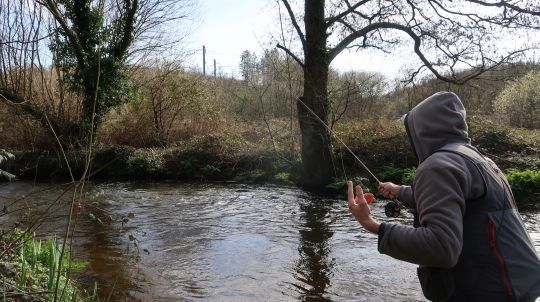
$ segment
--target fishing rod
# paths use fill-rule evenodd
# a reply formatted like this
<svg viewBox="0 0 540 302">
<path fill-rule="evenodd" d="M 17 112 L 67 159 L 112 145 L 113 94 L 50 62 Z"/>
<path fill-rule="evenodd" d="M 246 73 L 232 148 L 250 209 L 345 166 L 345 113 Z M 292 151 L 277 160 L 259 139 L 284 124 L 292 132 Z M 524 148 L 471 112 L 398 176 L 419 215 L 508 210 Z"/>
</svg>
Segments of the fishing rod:
<svg viewBox="0 0 540 302">
<path fill-rule="evenodd" d="M 358 157 L 337 135 L 318 115 L 301 100 L 301 98 L 297 98 L 297 101 L 301 104 L 310 112 L 313 117 L 325 127 L 334 138 L 340 142 L 353 157 L 371 176 L 377 183 L 378 185 L 382 183 L 371 171 Z M 394 200 L 385 205 L 385 213 L 387 217 L 399 217 L 400 211 L 403 206 L 402 202 L 396 199 L 392 199 Z"/>
<path fill-rule="evenodd" d="M 335 139 L 337 139 L 346 149 L 361 165 L 373 178 L 379 185 L 381 182 L 371 171 L 356 155 L 335 133 L 314 111 L 310 108 L 299 98 L 296 100 L 301 103 L 322 125 L 329 131 L 329 133 L 333 135 Z"/>
</svg>

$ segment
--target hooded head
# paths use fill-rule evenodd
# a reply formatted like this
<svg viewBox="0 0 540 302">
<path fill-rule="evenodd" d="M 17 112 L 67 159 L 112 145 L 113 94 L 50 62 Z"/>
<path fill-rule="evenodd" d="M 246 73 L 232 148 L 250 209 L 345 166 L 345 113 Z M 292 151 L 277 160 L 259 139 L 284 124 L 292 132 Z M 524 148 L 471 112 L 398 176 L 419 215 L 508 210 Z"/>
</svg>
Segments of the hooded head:
<svg viewBox="0 0 540 302">
<path fill-rule="evenodd" d="M 456 94 L 449 92 L 439 92 L 427 98 L 417 105 L 406 115 L 404 123 L 411 144 L 419 162 L 420 163 L 437 150 L 443 146 L 452 143 L 471 143 L 468 134 L 468 128 L 465 120 L 466 114 L 464 107 L 462 103 Z"/>
</svg>

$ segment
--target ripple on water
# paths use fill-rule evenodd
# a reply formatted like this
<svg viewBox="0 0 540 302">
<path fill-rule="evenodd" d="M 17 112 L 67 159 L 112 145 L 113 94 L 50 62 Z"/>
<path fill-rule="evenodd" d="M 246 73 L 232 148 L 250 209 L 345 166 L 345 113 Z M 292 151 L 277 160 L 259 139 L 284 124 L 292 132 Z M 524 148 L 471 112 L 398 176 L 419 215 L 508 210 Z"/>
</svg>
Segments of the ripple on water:
<svg viewBox="0 0 540 302">
<path fill-rule="evenodd" d="M 293 300 L 330 301 L 424 301 L 415 274 L 415 266 L 377 253 L 377 237 L 363 230 L 349 213 L 346 202 L 310 195 L 296 188 L 268 186 L 210 184 L 206 185 L 167 183 L 115 183 L 93 185 L 86 196 L 85 207 L 78 219 L 78 229 L 74 255 L 89 261 L 89 266 L 80 278 L 92 284 L 94 279 L 98 281 L 105 297 L 113 287 L 117 297 L 128 296 L 150 301 L 289 301 Z M 2 196 L 12 197 L 25 194 L 24 204 L 35 212 L 40 212 L 57 198 L 63 188 L 19 182 L 0 188 Z M 55 206 L 41 232 L 61 231 L 64 225 L 69 197 L 63 197 Z M 536 248 L 540 251 L 540 213 L 525 213 L 523 217 Z M 387 221 L 411 224 L 412 217 L 393 219 L 383 218 L 383 202 L 379 201 L 372 206 L 373 215 Z M 100 224 L 89 218 L 89 213 L 104 219 L 105 214 L 113 218 L 111 223 Z M 0 224 L 9 225 L 21 218 L 15 215 L 0 217 Z"/>
</svg>

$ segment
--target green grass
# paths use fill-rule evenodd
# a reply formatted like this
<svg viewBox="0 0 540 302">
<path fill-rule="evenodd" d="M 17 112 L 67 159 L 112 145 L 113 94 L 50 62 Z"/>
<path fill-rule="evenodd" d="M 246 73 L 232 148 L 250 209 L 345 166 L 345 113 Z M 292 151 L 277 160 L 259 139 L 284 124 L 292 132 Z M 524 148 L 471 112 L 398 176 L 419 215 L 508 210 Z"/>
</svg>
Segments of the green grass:
<svg viewBox="0 0 540 302">
<path fill-rule="evenodd" d="M 60 246 L 55 237 L 52 237 L 43 241 L 35 238 L 33 235 L 14 230 L 3 235 L 0 241 L 5 252 L 3 261 L 8 258 L 9 262 L 3 262 L 6 267 L 14 267 L 13 271 L 6 270 L 0 274 L 2 278 L 2 292 L 7 293 L 13 297 L 20 297 L 23 301 L 27 298 L 31 300 L 37 297 L 49 301 L 53 301 L 57 274 L 60 274 L 57 298 L 57 301 L 63 302 L 82 301 L 96 301 L 96 295 L 88 295 L 77 286 L 70 278 L 71 271 L 76 270 L 80 270 L 87 265 L 83 262 L 71 261 L 69 253 L 65 253 L 63 258 L 60 260 Z M 2 301 L 20 301 L 18 300 L 11 300 L 6 298 Z"/>
</svg>

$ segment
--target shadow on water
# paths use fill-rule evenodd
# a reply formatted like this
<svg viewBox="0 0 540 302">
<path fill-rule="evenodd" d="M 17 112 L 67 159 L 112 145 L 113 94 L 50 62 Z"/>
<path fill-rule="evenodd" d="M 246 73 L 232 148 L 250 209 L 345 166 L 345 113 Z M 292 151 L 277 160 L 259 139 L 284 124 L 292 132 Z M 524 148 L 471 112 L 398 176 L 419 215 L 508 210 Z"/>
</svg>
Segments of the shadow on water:
<svg viewBox="0 0 540 302">
<path fill-rule="evenodd" d="M 303 223 L 299 231 L 300 239 L 298 250 L 299 254 L 299 259 L 296 264 L 296 271 L 295 278 L 301 282 L 305 286 L 296 285 L 301 295 L 300 300 L 305 301 L 332 301 L 324 296 L 327 288 L 330 284 L 331 280 L 331 273 L 334 265 L 333 260 L 329 257 L 331 249 L 329 245 L 329 240 L 333 235 L 329 223 L 329 218 L 331 207 L 329 203 L 320 198 L 314 197 L 299 206 L 302 213 L 301 219 Z"/>
<path fill-rule="evenodd" d="M 135 267 L 138 261 L 138 253 L 133 246 L 128 243 L 121 242 L 112 235 L 108 226 L 104 226 L 98 223 L 90 223 L 85 231 L 85 238 L 77 248 L 79 257 L 83 257 L 88 265 L 83 272 L 75 272 L 75 276 L 83 283 L 91 288 L 95 282 L 98 286 L 100 295 L 103 299 L 109 299 L 113 301 L 123 300 L 129 297 L 133 299 L 143 292 L 143 290 L 129 269 Z M 125 291 L 129 288 L 129 292 Z"/>
</svg>

